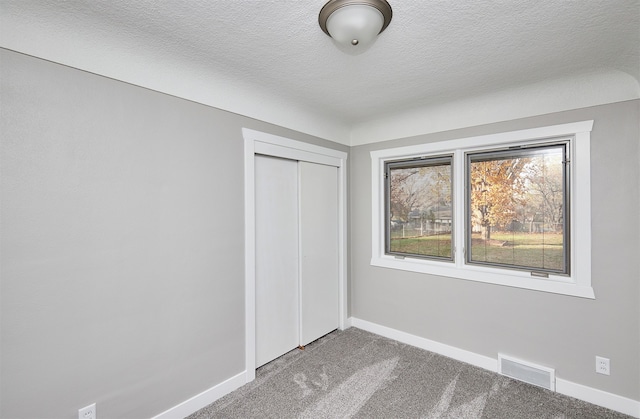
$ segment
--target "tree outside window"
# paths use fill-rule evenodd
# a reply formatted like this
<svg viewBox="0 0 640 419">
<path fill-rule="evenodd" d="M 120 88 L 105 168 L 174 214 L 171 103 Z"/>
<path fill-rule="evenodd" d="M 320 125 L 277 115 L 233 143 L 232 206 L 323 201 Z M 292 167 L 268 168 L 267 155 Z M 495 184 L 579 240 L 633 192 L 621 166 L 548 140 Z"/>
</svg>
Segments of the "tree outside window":
<svg viewBox="0 0 640 419">
<path fill-rule="evenodd" d="M 451 156 L 417 159 L 408 161 L 390 162 L 386 163 L 387 217 L 387 241 L 386 252 L 392 254 L 416 256 L 420 257 L 452 259 L 452 189 Z"/>
<path fill-rule="evenodd" d="M 566 144 L 531 148 L 467 154 L 467 247 L 471 250 L 467 254 L 467 262 L 503 266 L 568 274 L 566 235 L 566 155 Z"/>
</svg>

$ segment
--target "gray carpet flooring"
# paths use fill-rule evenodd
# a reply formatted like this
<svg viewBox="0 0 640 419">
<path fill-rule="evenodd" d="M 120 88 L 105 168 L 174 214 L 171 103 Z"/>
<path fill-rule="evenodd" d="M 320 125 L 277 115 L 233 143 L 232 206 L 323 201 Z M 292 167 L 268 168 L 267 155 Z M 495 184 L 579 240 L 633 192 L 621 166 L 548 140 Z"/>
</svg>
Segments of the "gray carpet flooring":
<svg viewBox="0 0 640 419">
<path fill-rule="evenodd" d="M 189 419 L 217 418 L 468 418 L 546 418 L 550 419 L 589 418 L 607 419 L 630 418 L 625 415 L 524 383 L 430 352 L 354 328 L 343 331 L 336 331 L 309 345 L 304 351 L 296 349 L 258 369 L 255 381 L 249 383 L 190 416 Z"/>
</svg>

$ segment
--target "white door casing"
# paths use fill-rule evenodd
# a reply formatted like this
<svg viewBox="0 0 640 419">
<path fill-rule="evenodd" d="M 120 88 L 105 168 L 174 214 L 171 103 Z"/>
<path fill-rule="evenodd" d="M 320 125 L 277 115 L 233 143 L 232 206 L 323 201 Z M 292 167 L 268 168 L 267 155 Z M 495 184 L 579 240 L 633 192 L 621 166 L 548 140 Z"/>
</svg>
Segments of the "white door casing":
<svg viewBox="0 0 640 419">
<path fill-rule="evenodd" d="M 255 380 L 256 357 L 256 309 L 255 305 L 256 291 L 255 273 L 256 259 L 255 247 L 256 243 L 255 200 L 255 166 L 256 154 L 278 157 L 327 165 L 337 168 L 338 200 L 338 316 L 338 324 L 340 329 L 344 329 L 346 325 L 347 313 L 347 285 L 346 281 L 347 235 L 346 219 L 347 211 L 346 205 L 347 153 L 290 139 L 243 128 L 245 169 L 245 328 L 245 373 L 247 382 Z"/>
</svg>

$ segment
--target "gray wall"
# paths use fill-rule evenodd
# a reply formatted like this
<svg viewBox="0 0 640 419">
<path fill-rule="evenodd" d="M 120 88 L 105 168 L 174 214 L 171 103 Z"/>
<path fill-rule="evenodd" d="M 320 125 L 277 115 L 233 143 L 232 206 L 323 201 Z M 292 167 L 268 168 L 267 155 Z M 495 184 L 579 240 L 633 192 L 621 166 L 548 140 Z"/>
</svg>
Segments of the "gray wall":
<svg viewBox="0 0 640 419">
<path fill-rule="evenodd" d="M 237 374 L 244 370 L 243 143 L 242 126 L 346 151 L 346 147 L 194 103 L 0 49 L 1 75 L 1 280 L 1 416 L 6 418 L 35 417 L 77 418 L 77 409 L 96 401 L 99 417 L 139 418 L 153 416 Z"/>
<path fill-rule="evenodd" d="M 640 264 L 639 185 L 640 101 L 636 100 L 525 119 L 356 147 L 351 150 L 351 269 L 351 316 L 494 358 L 501 352 L 556 368 L 557 377 L 640 401 L 640 288 Z M 597 298 L 592 300 L 369 266 L 371 251 L 371 168 L 369 151 L 380 149 L 579 121 L 595 119 L 592 135 L 592 283 Z M 611 376 L 597 375 L 595 371 L 595 355 L 611 358 Z"/>
</svg>

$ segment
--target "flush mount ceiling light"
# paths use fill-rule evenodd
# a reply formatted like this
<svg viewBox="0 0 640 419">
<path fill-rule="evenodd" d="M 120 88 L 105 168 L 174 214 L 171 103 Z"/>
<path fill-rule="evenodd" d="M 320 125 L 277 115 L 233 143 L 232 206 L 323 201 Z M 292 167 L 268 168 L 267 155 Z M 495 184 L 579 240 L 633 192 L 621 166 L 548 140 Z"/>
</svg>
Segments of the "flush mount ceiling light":
<svg viewBox="0 0 640 419">
<path fill-rule="evenodd" d="M 386 0 L 329 0 L 319 13 L 319 24 L 322 30 L 344 48 L 355 48 L 362 50 L 368 48 L 375 40 L 378 34 L 382 33 L 389 24 L 392 18 L 392 8 Z"/>
</svg>

